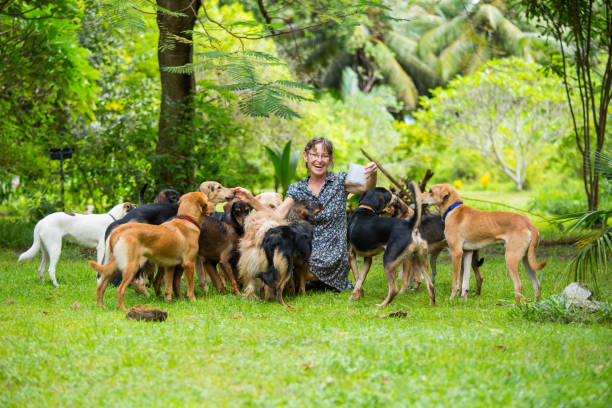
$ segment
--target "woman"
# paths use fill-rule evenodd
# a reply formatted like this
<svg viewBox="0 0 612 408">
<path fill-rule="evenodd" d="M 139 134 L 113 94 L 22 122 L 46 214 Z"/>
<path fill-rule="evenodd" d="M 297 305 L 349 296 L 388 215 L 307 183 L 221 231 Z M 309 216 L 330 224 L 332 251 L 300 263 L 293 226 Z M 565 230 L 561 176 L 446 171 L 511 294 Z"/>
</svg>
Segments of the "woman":
<svg viewBox="0 0 612 408">
<path fill-rule="evenodd" d="M 321 281 L 339 291 L 351 290 L 354 284 L 348 279 L 349 266 L 346 211 L 347 198 L 349 193 L 360 194 L 376 186 L 377 176 L 377 166 L 372 161 L 365 166 L 366 181 L 365 185 L 354 185 L 346 182 L 347 172 L 341 172 L 335 175 L 327 170 L 333 162 L 333 145 L 328 139 L 321 137 L 311 139 L 307 144 L 302 155 L 309 174 L 307 178 L 289 186 L 284 202 L 275 210 L 276 214 L 284 218 L 295 201 L 304 200 L 309 200 L 320 203 L 322 209 L 315 217 L 312 253 L 309 263 L 310 271 Z M 236 198 L 252 203 L 255 210 L 267 210 L 255 201 L 248 190 L 238 187 L 236 191 Z"/>
</svg>

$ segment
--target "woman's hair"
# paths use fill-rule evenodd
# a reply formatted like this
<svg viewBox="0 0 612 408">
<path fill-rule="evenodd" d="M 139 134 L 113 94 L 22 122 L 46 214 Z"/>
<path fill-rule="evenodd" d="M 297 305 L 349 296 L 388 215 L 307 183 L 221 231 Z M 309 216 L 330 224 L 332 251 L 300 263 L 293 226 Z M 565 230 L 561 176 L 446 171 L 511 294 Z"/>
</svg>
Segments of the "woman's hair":
<svg viewBox="0 0 612 408">
<path fill-rule="evenodd" d="M 334 163 L 333 158 L 333 146 L 332 142 L 328 139 L 324 137 L 315 137 L 308 141 L 304 149 L 304 152 L 308 153 L 312 148 L 318 144 L 323 144 L 324 148 L 330 157 L 329 167 L 333 168 Z M 305 165 L 308 171 L 308 164 Z"/>
<path fill-rule="evenodd" d="M 305 147 L 304 151 L 307 153 L 316 145 L 320 143 L 323 144 L 324 147 L 327 152 L 330 156 L 330 159 L 333 159 L 333 146 L 332 142 L 324 137 L 316 137 L 308 141 Z"/>
</svg>

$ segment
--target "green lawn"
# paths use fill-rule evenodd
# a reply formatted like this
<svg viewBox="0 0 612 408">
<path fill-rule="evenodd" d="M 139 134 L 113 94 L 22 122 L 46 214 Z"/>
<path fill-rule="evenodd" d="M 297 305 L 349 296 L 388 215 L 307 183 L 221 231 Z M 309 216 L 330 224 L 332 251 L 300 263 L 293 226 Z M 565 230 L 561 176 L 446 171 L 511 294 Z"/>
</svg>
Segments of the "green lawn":
<svg viewBox="0 0 612 408">
<path fill-rule="evenodd" d="M 36 270 L 39 259 L 18 264 L 15 250 L 0 249 L 0 407 L 47 406 L 79 407 L 86 406 L 138 407 L 265 406 L 470 406 L 542 406 L 610 407 L 612 403 L 612 326 L 595 325 L 536 323 L 508 316 L 513 295 L 511 281 L 505 270 L 500 248 L 485 251 L 483 296 L 450 301 L 450 267 L 447 254 L 440 256 L 440 270 L 436 284 L 438 307 L 431 307 L 425 288 L 397 297 L 386 310 L 375 307 L 387 291 L 380 264 L 376 263 L 365 284 L 366 296 L 357 302 L 347 300 L 349 293 L 315 292 L 289 300 L 301 312 L 288 312 L 278 305 L 198 290 L 196 302 L 147 299 L 128 290 L 125 302 L 128 307 L 144 302 L 170 313 L 165 323 L 143 323 L 127 320 L 117 307 L 115 290 L 107 290 L 104 310 L 95 306 L 95 276 L 78 249 L 70 248 L 61 257 L 57 275 L 60 288 L 39 281 Z M 543 296 L 549 296 L 569 256 L 568 248 L 540 249 L 538 258 L 549 262 L 541 274 Z M 408 318 L 379 318 L 383 314 L 400 310 L 408 311 Z M 525 271 L 521 270 L 525 297 L 534 295 Z"/>
</svg>

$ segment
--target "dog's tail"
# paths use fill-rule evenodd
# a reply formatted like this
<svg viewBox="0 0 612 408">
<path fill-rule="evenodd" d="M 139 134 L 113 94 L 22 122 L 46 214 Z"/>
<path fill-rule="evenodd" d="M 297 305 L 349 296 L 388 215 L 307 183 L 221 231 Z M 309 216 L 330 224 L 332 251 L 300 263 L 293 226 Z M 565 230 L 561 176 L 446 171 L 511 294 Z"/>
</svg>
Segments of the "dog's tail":
<svg viewBox="0 0 612 408">
<path fill-rule="evenodd" d="M 529 229 L 532 235 L 527 254 L 528 260 L 530 266 L 534 271 L 538 271 L 544 268 L 547 262 L 545 261 L 538 263 L 536 259 L 536 255 L 535 252 L 539 244 L 539 233 L 533 224 L 529 225 Z"/>
<path fill-rule="evenodd" d="M 411 192 L 415 206 L 414 221 L 414 225 L 413 230 L 418 230 L 419 229 L 422 216 L 422 201 L 421 192 L 419 186 L 415 181 L 411 181 L 408 186 L 408 187 Z"/>
<path fill-rule="evenodd" d="M 91 267 L 98 273 L 105 276 L 113 275 L 117 269 L 115 260 L 114 256 L 111 256 L 110 260 L 107 264 L 101 265 L 91 260 L 88 261 Z"/>
<path fill-rule="evenodd" d="M 148 183 L 145 183 L 143 187 L 141 189 L 139 193 L 139 202 L 140 206 L 141 206 L 145 205 L 144 196 L 144 194 L 148 186 Z"/>
<path fill-rule="evenodd" d="M 37 224 L 34 229 L 33 236 L 33 243 L 31 247 L 27 251 L 19 255 L 18 261 L 29 259 L 33 258 L 39 251 L 41 248 L 41 240 L 40 236 L 39 225 Z"/>
<path fill-rule="evenodd" d="M 109 238 L 106 242 L 105 254 L 104 258 L 106 263 L 101 265 L 94 261 L 88 261 L 90 265 L 98 274 L 106 276 L 113 275 L 117 272 L 117 266 L 115 257 L 112 251 L 112 246 Z"/>
</svg>

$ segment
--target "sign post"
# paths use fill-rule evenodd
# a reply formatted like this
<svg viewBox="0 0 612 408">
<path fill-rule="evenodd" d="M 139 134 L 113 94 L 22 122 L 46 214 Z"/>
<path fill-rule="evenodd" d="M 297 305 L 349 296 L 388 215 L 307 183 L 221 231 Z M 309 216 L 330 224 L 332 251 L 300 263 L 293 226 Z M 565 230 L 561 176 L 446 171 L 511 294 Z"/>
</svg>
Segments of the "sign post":
<svg viewBox="0 0 612 408">
<path fill-rule="evenodd" d="M 64 172 L 63 165 L 64 160 L 72 157 L 72 150 L 68 146 L 62 149 L 56 148 L 50 149 L 49 153 L 52 160 L 60 160 L 60 172 L 53 172 L 53 174 L 59 174 L 61 179 L 61 191 L 62 211 L 65 211 L 64 188 L 64 183 L 65 175 L 70 175 L 70 172 L 66 173 Z"/>
</svg>

